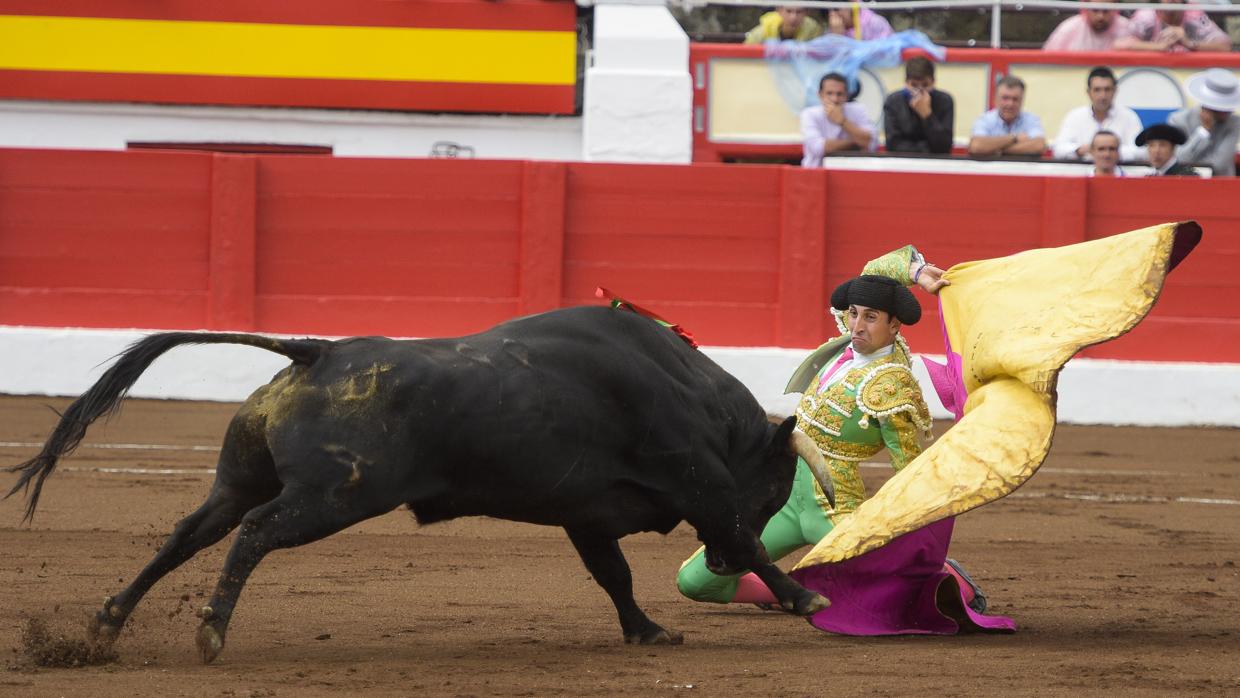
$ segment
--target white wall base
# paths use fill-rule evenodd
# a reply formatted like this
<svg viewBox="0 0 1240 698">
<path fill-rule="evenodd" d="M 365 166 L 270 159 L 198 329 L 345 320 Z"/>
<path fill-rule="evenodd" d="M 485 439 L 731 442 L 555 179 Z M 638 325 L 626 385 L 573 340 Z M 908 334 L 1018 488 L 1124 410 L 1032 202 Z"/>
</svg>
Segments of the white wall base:
<svg viewBox="0 0 1240 698">
<path fill-rule="evenodd" d="M 1059 421 L 1063 423 L 1156 426 L 1240 426 L 1240 364 L 1211 364 L 1135 362 L 1080 359 L 1070 362 L 1059 379 Z M 137 330 L 101 330 L 0 327 L 0 354 L 4 359 L 4 369 L 0 376 L 0 393 L 18 395 L 78 395 L 90 387 L 108 366 L 114 356 L 149 332 Z M 155 362 L 129 393 L 136 397 L 223 401 L 241 401 L 288 363 L 283 357 L 251 347 L 217 345 L 178 347 Z M 781 395 L 785 381 L 808 352 L 800 349 L 706 347 L 704 352 L 747 385 L 768 411 L 790 415 L 798 397 Z M 949 416 L 936 399 L 923 368 L 917 371 L 937 419 Z"/>
<path fill-rule="evenodd" d="M 560 116 L 471 115 L 285 108 L 258 108 L 22 101 L 0 101 L 0 147 L 124 150 L 130 141 L 163 142 L 214 142 L 330 146 L 336 156 L 371 157 L 428 157 L 436 141 L 450 141 L 473 148 L 475 158 L 578 161 L 582 153 L 581 118 Z"/>
</svg>

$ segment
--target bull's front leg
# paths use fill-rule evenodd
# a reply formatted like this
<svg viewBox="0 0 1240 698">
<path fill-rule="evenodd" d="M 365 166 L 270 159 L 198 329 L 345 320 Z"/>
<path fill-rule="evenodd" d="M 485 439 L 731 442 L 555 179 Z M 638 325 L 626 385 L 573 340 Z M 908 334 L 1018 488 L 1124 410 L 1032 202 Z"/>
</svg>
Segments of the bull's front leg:
<svg viewBox="0 0 1240 698">
<path fill-rule="evenodd" d="M 810 616 L 830 606 L 830 602 L 826 597 L 806 589 L 792 579 L 775 565 L 769 562 L 756 564 L 751 569 L 767 586 L 785 611 L 800 616 Z"/>
<path fill-rule="evenodd" d="M 617 610 L 626 643 L 655 644 L 679 644 L 684 641 L 682 633 L 667 630 L 650 620 L 637 605 L 633 597 L 631 572 L 615 539 L 578 530 L 565 529 L 589 572 L 610 597 Z"/>
<path fill-rule="evenodd" d="M 714 573 L 722 575 L 737 574 L 748 570 L 756 574 L 769 589 L 784 610 L 795 615 L 808 616 L 828 607 L 830 603 L 826 598 L 801 586 L 770 561 L 768 554 L 756 535 L 739 532 L 734 535 L 714 539 L 713 544 L 706 535 L 702 537 L 706 545 L 706 567 Z"/>
</svg>

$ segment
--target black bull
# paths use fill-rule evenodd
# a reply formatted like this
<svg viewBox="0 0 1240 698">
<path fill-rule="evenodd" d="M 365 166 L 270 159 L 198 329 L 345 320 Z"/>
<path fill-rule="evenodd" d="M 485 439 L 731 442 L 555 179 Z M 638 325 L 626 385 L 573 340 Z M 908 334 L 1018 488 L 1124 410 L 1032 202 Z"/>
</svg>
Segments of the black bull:
<svg viewBox="0 0 1240 698">
<path fill-rule="evenodd" d="M 43 483 L 61 457 L 77 447 L 91 422 L 118 409 L 126 392 L 156 357 L 182 344 L 229 343 L 260 347 L 289 357 L 293 362 L 247 399 L 229 425 L 219 457 L 216 479 L 204 504 L 181 521 L 148 565 L 98 613 L 92 627 L 96 642 L 111 643 L 143 595 L 164 575 L 241 525 L 213 595 L 202 612 L 196 643 L 203 661 L 212 661 L 223 647 L 226 630 L 245 580 L 267 552 L 311 542 L 406 504 L 422 524 L 475 514 L 564 528 L 584 563 L 615 604 L 626 642 L 678 643 L 682 636 L 651 621 L 633 600 L 631 573 L 616 540 L 640 531 L 668 532 L 685 519 L 706 546 L 708 567 L 722 574 L 753 569 L 789 611 L 806 616 L 828 605 L 825 599 L 800 587 L 770 562 L 757 534 L 789 495 L 799 452 L 831 490 L 818 453 L 790 419 L 771 424 L 752 394 L 738 381 L 656 322 L 629 312 L 596 307 L 560 310 L 507 322 L 480 334 L 460 338 L 403 341 L 375 338 L 284 340 L 246 334 L 162 332 L 135 342 L 65 413 L 38 456 L 11 469 L 22 475 L 9 494 L 28 489 L 27 518 L 33 516 Z"/>
</svg>

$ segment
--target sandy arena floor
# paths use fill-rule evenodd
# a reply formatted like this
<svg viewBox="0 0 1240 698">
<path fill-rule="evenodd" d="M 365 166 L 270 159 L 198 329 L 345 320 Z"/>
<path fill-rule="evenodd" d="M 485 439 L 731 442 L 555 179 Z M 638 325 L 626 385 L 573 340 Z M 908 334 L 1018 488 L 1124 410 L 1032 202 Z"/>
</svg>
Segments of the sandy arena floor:
<svg viewBox="0 0 1240 698">
<path fill-rule="evenodd" d="M 224 652 L 212 666 L 199 665 L 193 643 L 195 612 L 214 585 L 229 539 L 192 560 L 153 588 L 117 644 L 120 661 L 97 668 L 35 669 L 19 652 L 21 629 L 32 615 L 76 635 L 87 617 L 136 573 L 180 517 L 197 506 L 209 488 L 216 449 L 235 405 L 133 400 L 110 425 L 97 424 L 80 450 L 49 480 L 34 526 L 20 526 L 21 501 L 0 504 L 0 648 L 5 654 L 2 695 L 134 696 L 139 695 L 252 696 L 335 694 L 568 696 L 628 694 L 751 695 L 1082 694 L 1240 694 L 1240 430 L 1061 427 L 1051 456 L 1030 484 L 1008 499 L 961 517 L 952 549 L 988 593 L 994 611 L 1015 617 L 1021 629 L 1013 636 L 854 638 L 826 635 L 784 614 L 692 603 L 678 596 L 673 579 L 679 564 L 698 544 L 685 525 L 668 536 L 640 535 L 624 540 L 639 601 L 655 620 L 686 633 L 679 647 L 625 646 L 610 602 L 585 571 L 561 530 L 485 519 L 462 520 L 421 528 L 401 510 L 318 543 L 269 556 L 254 574 L 241 599 Z M 0 398 L 0 463 L 14 464 L 34 454 L 56 419 L 45 403 L 63 409 L 66 399 Z M 866 468 L 871 490 L 882 482 L 887 466 Z"/>
</svg>

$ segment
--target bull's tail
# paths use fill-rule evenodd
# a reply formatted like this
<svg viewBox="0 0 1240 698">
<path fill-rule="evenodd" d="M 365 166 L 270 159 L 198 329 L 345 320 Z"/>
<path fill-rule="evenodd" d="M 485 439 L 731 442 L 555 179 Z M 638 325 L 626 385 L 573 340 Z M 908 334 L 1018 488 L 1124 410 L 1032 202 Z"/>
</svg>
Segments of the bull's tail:
<svg viewBox="0 0 1240 698">
<path fill-rule="evenodd" d="M 150 335 L 129 346 L 93 386 L 70 405 L 38 454 L 26 462 L 5 469 L 9 472 L 21 472 L 18 481 L 6 495 L 6 499 L 22 489 L 27 493 L 27 506 L 23 521 L 32 520 L 45 478 L 50 475 L 61 457 L 72 452 L 81 442 L 89 425 L 99 418 L 115 413 L 127 392 L 154 360 L 174 347 L 187 344 L 207 344 L 222 343 L 248 345 L 281 354 L 300 364 L 309 365 L 319 358 L 330 342 L 316 339 L 286 340 L 250 334 L 172 332 Z"/>
</svg>

